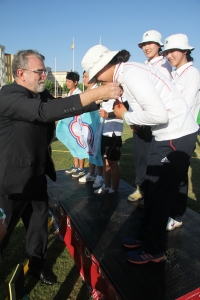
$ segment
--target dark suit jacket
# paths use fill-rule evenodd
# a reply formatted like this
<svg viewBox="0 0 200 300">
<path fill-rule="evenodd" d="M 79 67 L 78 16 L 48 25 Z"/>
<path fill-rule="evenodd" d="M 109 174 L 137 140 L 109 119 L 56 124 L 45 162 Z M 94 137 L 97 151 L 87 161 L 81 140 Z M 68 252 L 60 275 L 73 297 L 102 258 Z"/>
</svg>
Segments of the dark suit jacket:
<svg viewBox="0 0 200 300">
<path fill-rule="evenodd" d="M 7 195 L 19 193 L 30 194 L 35 189 L 40 188 L 37 184 L 37 179 L 46 174 L 55 182 L 56 176 L 54 167 L 50 152 L 50 144 L 53 138 L 55 126 L 54 121 L 73 116 L 88 111 L 96 110 L 97 107 L 95 103 L 83 108 L 80 101 L 80 96 L 76 95 L 66 98 L 54 99 L 46 90 L 40 94 L 40 99 L 34 98 L 32 93 L 27 89 L 15 83 L 3 87 L 0 93 L 0 192 Z"/>
</svg>

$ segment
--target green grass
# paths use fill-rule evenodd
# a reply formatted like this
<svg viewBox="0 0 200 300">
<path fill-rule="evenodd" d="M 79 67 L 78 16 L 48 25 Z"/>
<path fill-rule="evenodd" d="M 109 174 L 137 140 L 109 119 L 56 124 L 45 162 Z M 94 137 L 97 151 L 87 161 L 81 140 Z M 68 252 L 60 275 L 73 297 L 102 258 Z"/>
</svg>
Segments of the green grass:
<svg viewBox="0 0 200 300">
<path fill-rule="evenodd" d="M 92 299 L 87 289 L 86 285 L 82 282 L 77 269 L 69 253 L 64 244 L 56 237 L 52 226 L 49 234 L 48 251 L 47 255 L 46 268 L 53 271 L 58 276 L 58 282 L 51 287 L 43 285 L 34 278 L 26 274 L 26 285 L 30 293 L 30 298 L 33 300 L 71 300 L 75 299 L 82 300 Z M 3 295 L 3 300 L 8 294 L 8 282 L 17 263 L 26 263 L 25 244 L 25 231 L 22 223 L 19 222 L 13 233 L 9 244 L 5 251 L 0 269 L 0 290 Z M 199 180 L 200 176 L 200 139 L 198 136 L 197 146 L 194 155 L 191 159 L 191 166 L 189 172 L 189 181 L 188 206 L 200 214 L 200 185 Z M 124 126 L 122 155 L 120 160 L 121 174 L 121 178 L 134 186 L 135 172 L 132 133 L 128 125 Z M 64 169 L 69 167 L 73 164 L 73 160 L 68 150 L 59 141 L 55 141 L 52 145 L 52 154 L 55 164 L 56 170 Z M 88 165 L 88 161 L 86 161 L 86 166 Z"/>
</svg>

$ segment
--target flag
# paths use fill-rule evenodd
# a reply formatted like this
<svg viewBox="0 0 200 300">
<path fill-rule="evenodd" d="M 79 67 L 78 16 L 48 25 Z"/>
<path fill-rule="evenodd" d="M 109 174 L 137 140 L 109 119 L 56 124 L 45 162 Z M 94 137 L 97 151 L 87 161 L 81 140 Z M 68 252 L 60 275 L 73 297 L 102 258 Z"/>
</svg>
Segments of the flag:
<svg viewBox="0 0 200 300">
<path fill-rule="evenodd" d="M 72 43 L 71 49 L 74 50 L 74 43 Z"/>
<path fill-rule="evenodd" d="M 73 157 L 78 157 L 79 159 L 88 158 L 90 163 L 97 164 L 95 165 L 102 166 L 103 164 L 101 154 L 93 156 L 92 151 L 94 140 L 94 136 L 100 121 L 100 117 L 98 111 L 94 111 L 92 112 L 84 113 L 84 114 L 73 117 L 66 118 L 59 121 L 56 128 L 56 136 L 68 149 Z"/>
</svg>

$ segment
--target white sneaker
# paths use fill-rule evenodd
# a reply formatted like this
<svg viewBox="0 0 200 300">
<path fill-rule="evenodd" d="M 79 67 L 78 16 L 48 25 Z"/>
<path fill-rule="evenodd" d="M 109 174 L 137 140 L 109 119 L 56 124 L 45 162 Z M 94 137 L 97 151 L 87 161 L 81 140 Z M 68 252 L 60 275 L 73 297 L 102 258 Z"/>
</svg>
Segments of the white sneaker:
<svg viewBox="0 0 200 300">
<path fill-rule="evenodd" d="M 139 186 L 136 187 L 138 188 L 134 191 L 136 192 L 134 192 L 128 196 L 128 200 L 133 202 L 135 201 L 139 201 L 137 200 L 143 199 L 144 195 L 144 194 L 141 190 Z"/>
<path fill-rule="evenodd" d="M 108 193 L 110 189 L 109 187 L 105 187 L 105 184 L 103 184 L 102 187 L 98 188 L 100 189 L 94 190 L 94 194 L 101 194 Z"/>
<path fill-rule="evenodd" d="M 86 175 L 80 178 L 79 177 L 79 182 L 84 183 L 85 183 L 89 181 L 95 181 L 95 176 L 91 175 L 89 174 L 91 173 L 87 173 Z"/>
<path fill-rule="evenodd" d="M 77 178 L 81 177 L 85 175 L 85 171 L 83 169 L 79 168 L 75 171 L 77 172 L 72 173 L 72 177 Z"/>
<path fill-rule="evenodd" d="M 107 193 L 114 193 L 114 190 L 111 188 L 109 188 L 109 192 Z"/>
<path fill-rule="evenodd" d="M 182 224 L 182 222 L 179 222 L 170 217 L 169 216 L 167 225 L 166 229 L 167 231 L 171 231 L 175 229 L 176 228 L 180 227 Z"/>
<path fill-rule="evenodd" d="M 70 168 L 65 170 L 66 173 L 71 174 L 76 172 L 77 169 L 74 165 Z"/>
<path fill-rule="evenodd" d="M 103 185 L 104 181 L 103 177 L 101 176 L 99 176 L 97 175 L 93 185 L 93 188 L 99 188 Z"/>
</svg>

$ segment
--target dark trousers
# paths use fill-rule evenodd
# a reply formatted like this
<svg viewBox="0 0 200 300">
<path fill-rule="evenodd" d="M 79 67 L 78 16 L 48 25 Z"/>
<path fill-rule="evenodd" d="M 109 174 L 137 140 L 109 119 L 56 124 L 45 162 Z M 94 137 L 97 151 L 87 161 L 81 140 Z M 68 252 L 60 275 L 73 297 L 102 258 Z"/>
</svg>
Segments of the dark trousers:
<svg viewBox="0 0 200 300">
<path fill-rule="evenodd" d="M 151 146 L 148 158 L 147 169 L 145 180 L 144 203 L 145 209 L 139 232 L 139 237 L 143 242 L 144 250 L 151 254 L 157 254 L 164 251 L 164 240 L 168 218 L 172 210 L 173 205 L 176 201 L 179 190 L 180 183 L 185 177 L 187 173 L 190 158 L 192 154 L 196 140 L 196 133 L 195 133 L 177 139 L 165 141 L 158 141 L 152 140 Z"/>
<path fill-rule="evenodd" d="M 9 196 L 0 194 L 0 207 L 4 210 L 6 215 L 7 233 L 3 239 L 1 243 L 1 254 L 9 242 L 9 240 L 11 235 L 14 229 L 20 218 L 22 218 L 24 225 L 26 229 L 26 251 L 30 261 L 29 264 L 30 268 L 35 269 L 42 268 L 46 255 L 47 244 L 48 236 L 48 197 L 47 193 L 46 180 L 45 176 L 43 177 L 44 183 L 42 187 L 40 184 L 40 193 L 35 193 L 37 194 L 31 196 L 27 196 L 23 194 L 17 194 Z"/>
<path fill-rule="evenodd" d="M 143 189 L 142 185 L 145 179 L 147 164 L 148 159 L 148 155 L 151 143 L 152 137 L 151 127 L 149 126 L 143 126 L 139 129 L 138 133 L 134 133 L 133 136 L 133 147 L 134 151 L 135 169 L 136 176 L 135 181 L 136 186 L 138 186 L 142 189 Z"/>
<path fill-rule="evenodd" d="M 190 164 L 190 160 L 188 164 L 187 174 L 183 177 L 179 187 L 179 190 L 176 201 L 174 202 L 171 213 L 170 212 L 170 217 L 178 221 L 181 221 L 184 214 L 186 210 L 187 205 L 188 191 L 188 171 Z M 195 149 L 196 145 L 194 145 L 194 147 L 193 152 Z M 197 136 L 197 133 L 196 134 Z"/>
</svg>

